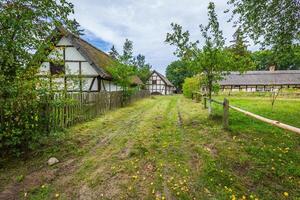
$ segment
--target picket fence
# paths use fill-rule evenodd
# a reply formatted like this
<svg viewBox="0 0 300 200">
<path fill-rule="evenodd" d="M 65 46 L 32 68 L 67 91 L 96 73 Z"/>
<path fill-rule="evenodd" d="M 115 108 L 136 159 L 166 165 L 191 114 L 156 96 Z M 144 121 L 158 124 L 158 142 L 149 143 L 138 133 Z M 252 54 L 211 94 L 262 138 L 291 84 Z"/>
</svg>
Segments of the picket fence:
<svg viewBox="0 0 300 200">
<path fill-rule="evenodd" d="M 91 93 L 85 92 L 78 93 L 56 94 L 52 96 L 46 98 L 52 98 L 46 100 L 41 112 L 42 117 L 46 120 L 45 127 L 48 131 L 53 131 L 69 127 L 80 122 L 86 121 L 94 118 L 110 110 L 122 107 L 131 103 L 139 99 L 144 98 L 150 96 L 149 91 L 141 90 L 132 95 L 125 99 L 121 91 L 113 92 L 95 92 Z"/>
</svg>

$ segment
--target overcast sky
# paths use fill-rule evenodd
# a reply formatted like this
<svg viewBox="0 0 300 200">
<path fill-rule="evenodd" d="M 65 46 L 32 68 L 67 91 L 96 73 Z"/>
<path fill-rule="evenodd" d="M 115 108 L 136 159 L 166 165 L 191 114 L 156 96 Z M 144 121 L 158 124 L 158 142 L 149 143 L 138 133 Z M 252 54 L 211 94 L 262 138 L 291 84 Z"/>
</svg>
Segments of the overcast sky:
<svg viewBox="0 0 300 200">
<path fill-rule="evenodd" d="M 126 38 L 132 40 L 134 44 L 134 54 L 140 53 L 146 56 L 146 60 L 153 66 L 153 68 L 164 74 L 168 64 L 177 59 L 173 54 L 174 48 L 164 42 L 167 32 L 170 32 L 170 24 L 173 22 L 178 23 L 190 32 L 192 39 L 199 40 L 201 45 L 202 40 L 199 27 L 200 24 L 207 25 L 207 7 L 210 0 L 71 0 L 75 7 L 75 17 L 80 24 L 86 31 L 84 38 L 99 48 L 107 52 L 109 51 L 112 45 L 115 45 L 118 51 L 121 52 L 123 44 Z M 229 14 L 223 14 L 228 7 L 225 0 L 214 0 L 221 28 L 227 43 L 232 39 L 232 35 L 235 31 L 231 24 L 226 22 L 230 18 Z"/>
</svg>

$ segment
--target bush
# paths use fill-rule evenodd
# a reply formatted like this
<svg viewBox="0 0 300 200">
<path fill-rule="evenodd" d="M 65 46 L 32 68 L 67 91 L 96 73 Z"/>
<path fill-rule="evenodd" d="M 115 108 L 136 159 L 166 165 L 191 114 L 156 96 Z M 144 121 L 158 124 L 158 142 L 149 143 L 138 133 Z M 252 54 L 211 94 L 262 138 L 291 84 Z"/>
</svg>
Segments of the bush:
<svg viewBox="0 0 300 200">
<path fill-rule="evenodd" d="M 193 93 L 198 92 L 200 91 L 201 81 L 201 80 L 200 76 L 193 76 L 195 77 L 187 78 L 185 79 L 183 85 L 183 95 L 188 98 L 192 98 L 193 94 Z"/>
</svg>

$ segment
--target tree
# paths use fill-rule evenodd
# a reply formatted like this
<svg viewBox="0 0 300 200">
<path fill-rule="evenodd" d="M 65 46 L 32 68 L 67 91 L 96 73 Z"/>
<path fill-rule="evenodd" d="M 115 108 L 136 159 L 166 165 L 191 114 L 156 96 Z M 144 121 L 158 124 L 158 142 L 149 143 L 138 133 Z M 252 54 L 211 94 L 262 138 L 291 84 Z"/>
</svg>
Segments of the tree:
<svg viewBox="0 0 300 200">
<path fill-rule="evenodd" d="M 254 61 L 256 70 L 269 70 L 269 67 L 276 64 L 273 58 L 273 54 L 271 50 L 258 50 L 260 51 L 256 51 L 251 54 L 252 60 Z"/>
<path fill-rule="evenodd" d="M 242 30 L 241 31 L 241 27 L 239 27 L 236 31 L 233 36 L 233 40 L 230 42 L 233 43 L 229 48 L 234 54 L 241 56 L 249 56 L 250 52 L 247 49 L 247 45 L 248 41 L 246 40 Z"/>
<path fill-rule="evenodd" d="M 295 70 L 300 69 L 300 46 L 298 45 L 294 45 L 292 46 L 292 50 L 289 54 L 289 52 L 283 52 L 282 54 L 278 55 L 277 60 L 272 50 L 260 50 L 256 51 L 251 54 L 252 59 L 254 62 L 257 70 L 269 70 L 269 66 L 276 65 L 277 69 L 280 70 Z"/>
<path fill-rule="evenodd" d="M 41 81 L 36 75 L 40 66 L 40 62 L 44 59 L 48 51 L 52 49 L 54 42 L 49 35 L 52 35 L 54 39 L 56 34 L 53 31 L 55 27 L 64 26 L 77 35 L 81 33 L 79 29 L 78 23 L 74 20 L 69 19 L 69 15 L 73 13 L 73 5 L 65 0 L 50 1 L 46 0 L 35 1 L 27 0 L 7 0 L 1 1 L 0 12 L 0 102 L 0 120 L 1 124 L 0 129 L 0 136 L 1 140 L 0 147 L 0 151 L 4 153 L 9 152 L 20 153 L 21 149 L 25 150 L 33 147 L 44 133 L 40 126 L 40 121 L 45 120 L 38 115 L 41 108 L 39 106 L 42 99 L 44 90 L 37 90 L 37 86 Z"/>
<path fill-rule="evenodd" d="M 184 81 L 187 77 L 191 77 L 193 76 L 193 72 L 189 69 L 188 63 L 181 60 L 180 60 L 172 62 L 170 65 L 167 66 L 166 73 L 167 78 L 174 84 L 177 89 L 182 90 L 182 86 L 184 82 Z"/>
<path fill-rule="evenodd" d="M 293 57 L 288 55 L 295 55 L 293 46 L 298 43 L 299 45 L 300 37 L 300 3 L 296 0 L 258 0 L 254 1 L 242 0 L 230 0 L 227 2 L 233 6 L 232 13 L 236 18 L 235 24 L 239 24 L 248 35 L 252 39 L 257 43 L 261 44 L 263 48 L 268 47 L 272 49 L 274 60 L 276 65 L 279 65 L 278 68 L 283 68 L 280 65 L 281 60 L 287 57 L 291 58 Z"/>
<path fill-rule="evenodd" d="M 247 41 L 241 28 L 242 27 L 238 27 L 238 28 L 234 34 L 233 35 L 233 40 L 231 41 L 232 45 L 227 48 L 226 49 L 230 51 L 233 55 L 234 63 L 235 61 L 236 65 L 243 66 L 248 66 L 245 68 L 250 69 L 254 69 L 255 66 L 251 56 L 251 52 L 247 50 L 247 45 L 248 41 Z"/>
<path fill-rule="evenodd" d="M 147 80 L 151 73 L 151 65 L 148 63 L 146 63 L 145 56 L 140 54 L 138 54 L 135 58 L 133 55 L 133 42 L 127 39 L 126 39 L 124 44 L 123 47 L 123 54 L 121 55 L 118 53 L 114 46 L 112 46 L 110 53 L 109 51 L 110 56 L 111 56 L 117 60 L 121 63 L 127 65 L 135 66 L 137 73 L 136 75 L 144 82 Z"/>
<path fill-rule="evenodd" d="M 134 64 L 137 68 L 138 71 L 137 74 L 141 80 L 145 83 L 149 77 L 151 73 L 151 65 L 147 63 L 146 64 L 145 57 L 145 56 L 140 54 L 136 57 L 135 62 L 135 64 Z"/>
<path fill-rule="evenodd" d="M 109 54 L 113 59 L 118 60 L 120 56 L 117 50 L 116 50 L 114 45 L 113 45 L 109 53 Z"/>
<path fill-rule="evenodd" d="M 133 42 L 128 39 L 126 39 L 123 46 L 123 53 L 121 57 L 120 55 L 120 61 L 125 64 L 132 64 L 133 60 Z"/>
<path fill-rule="evenodd" d="M 196 74 L 203 74 L 204 78 L 203 80 L 205 85 L 207 89 L 208 97 L 211 99 L 212 94 L 214 86 L 218 81 L 222 79 L 225 74 L 229 73 L 229 71 L 235 70 L 244 71 L 246 66 L 242 65 L 244 62 L 237 64 L 234 59 L 234 55 L 228 50 L 224 49 L 224 44 L 225 42 L 223 37 L 222 32 L 219 28 L 219 25 L 215 11 L 215 7 L 214 3 L 210 2 L 208 8 L 208 14 L 209 22 L 207 26 L 200 25 L 201 32 L 205 42 L 203 49 L 199 49 L 195 44 L 198 42 L 190 42 L 187 32 L 183 32 L 181 26 L 176 26 L 172 25 L 173 30 L 173 34 L 167 34 L 166 42 L 177 47 L 176 55 L 189 62 L 190 69 Z M 180 43 L 182 40 L 183 37 L 186 44 Z M 178 33 L 186 33 L 181 35 Z"/>
<path fill-rule="evenodd" d="M 111 65 L 107 69 L 112 76 L 115 82 L 118 86 L 122 87 L 123 95 L 123 101 L 124 103 L 129 96 L 130 96 L 132 91 L 130 86 L 131 86 L 132 77 L 136 75 L 137 73 L 136 67 L 132 65 L 129 65 L 116 61 Z"/>
</svg>

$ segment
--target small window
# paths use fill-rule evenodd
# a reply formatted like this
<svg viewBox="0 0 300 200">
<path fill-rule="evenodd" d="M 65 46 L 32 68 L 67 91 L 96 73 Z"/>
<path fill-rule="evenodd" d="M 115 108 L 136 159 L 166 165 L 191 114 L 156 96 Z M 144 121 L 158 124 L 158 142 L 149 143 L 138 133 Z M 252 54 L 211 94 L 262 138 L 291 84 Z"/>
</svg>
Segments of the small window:
<svg viewBox="0 0 300 200">
<path fill-rule="evenodd" d="M 157 80 L 152 80 L 152 84 L 157 84 Z"/>
<path fill-rule="evenodd" d="M 65 69 L 63 64 L 50 62 L 50 69 L 51 75 L 63 74 L 65 73 Z"/>
</svg>

